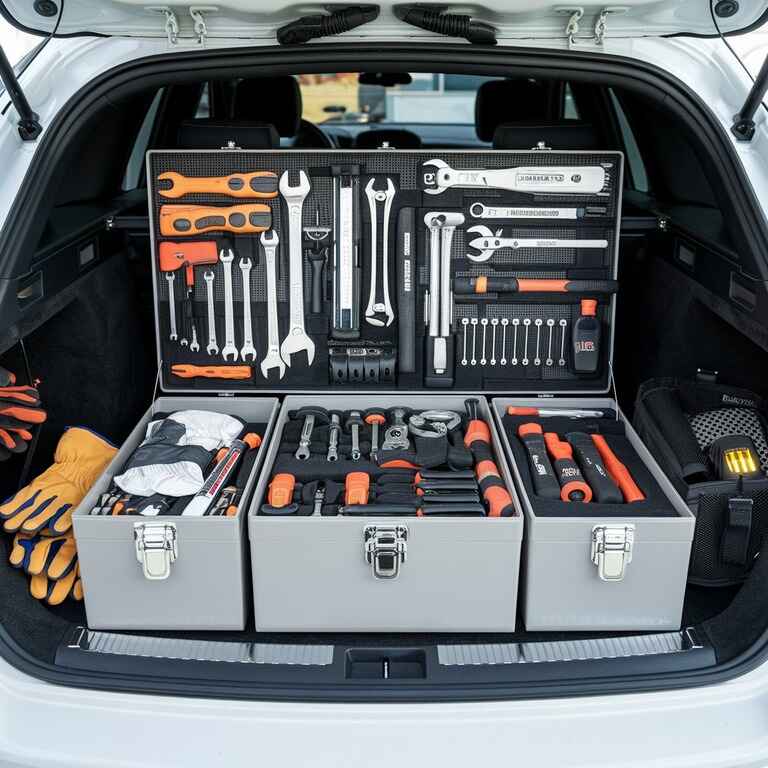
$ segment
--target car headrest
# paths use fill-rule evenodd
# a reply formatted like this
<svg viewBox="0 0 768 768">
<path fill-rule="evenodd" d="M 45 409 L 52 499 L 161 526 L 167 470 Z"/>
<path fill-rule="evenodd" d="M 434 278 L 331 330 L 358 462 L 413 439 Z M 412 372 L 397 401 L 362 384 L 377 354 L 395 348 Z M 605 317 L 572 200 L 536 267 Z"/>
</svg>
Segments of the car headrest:
<svg viewBox="0 0 768 768">
<path fill-rule="evenodd" d="M 281 137 L 294 137 L 299 129 L 302 110 L 302 100 L 298 81 L 293 76 L 277 76 L 246 79 L 239 81 L 236 87 L 234 99 L 234 115 L 237 120 L 245 120 L 253 122 L 273 124 Z"/>
<path fill-rule="evenodd" d="M 417 149 L 421 148 L 422 143 L 419 136 L 411 131 L 399 129 L 375 129 L 366 131 L 358 135 L 355 141 L 355 148 L 368 149 L 382 147 L 385 141 L 391 147 L 399 149 Z"/>
<path fill-rule="evenodd" d="M 274 125 L 206 119 L 193 119 L 181 123 L 178 130 L 177 141 L 178 147 L 184 149 L 220 149 L 230 142 L 243 149 L 270 149 L 279 147 L 279 137 Z"/>
<path fill-rule="evenodd" d="M 481 141 L 491 142 L 497 127 L 502 124 L 524 121 L 545 121 L 552 118 L 550 111 L 552 88 L 552 83 L 548 81 L 538 81 L 530 79 L 519 79 L 515 80 L 492 80 L 481 84 L 477 91 L 475 105 L 475 120 L 476 134 Z"/>
<path fill-rule="evenodd" d="M 532 123 L 501 125 L 497 128 L 493 136 L 493 149 L 522 149 L 527 150 L 535 148 L 540 141 L 547 147 L 554 150 L 590 150 L 607 149 L 600 146 L 600 142 L 592 125 L 587 123 L 575 121 L 566 121 L 559 123 Z"/>
</svg>

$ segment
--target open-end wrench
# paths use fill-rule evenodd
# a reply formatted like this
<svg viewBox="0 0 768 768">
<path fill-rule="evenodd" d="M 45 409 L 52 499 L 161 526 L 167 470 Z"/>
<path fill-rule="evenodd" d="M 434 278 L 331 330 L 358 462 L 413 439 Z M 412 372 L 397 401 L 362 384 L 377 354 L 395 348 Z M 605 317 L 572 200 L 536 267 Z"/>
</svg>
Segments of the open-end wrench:
<svg viewBox="0 0 768 768">
<path fill-rule="evenodd" d="M 175 272 L 165 272 L 168 289 L 169 313 L 170 331 L 169 340 L 174 341 L 178 340 L 178 335 L 176 321 L 176 312 L 174 286 L 175 276 Z"/>
<path fill-rule="evenodd" d="M 471 318 L 472 332 L 472 354 L 470 362 L 470 366 L 477 366 L 476 349 L 476 343 L 478 319 L 476 318 Z"/>
<path fill-rule="evenodd" d="M 559 249 L 563 248 L 576 249 L 604 249 L 608 247 L 608 241 L 604 239 L 590 239 L 532 238 L 501 237 L 503 230 L 499 229 L 495 233 L 484 225 L 476 225 L 466 230 L 467 232 L 479 235 L 468 242 L 468 247 L 475 250 L 466 255 L 469 260 L 476 263 L 482 263 L 489 260 L 498 249 L 509 248 L 514 250 L 526 248 L 547 249 Z"/>
<path fill-rule="evenodd" d="M 213 356 L 218 355 L 219 351 L 216 335 L 215 309 L 214 300 L 214 284 L 215 276 L 213 270 L 207 270 L 203 276 L 206 284 L 207 300 L 208 334 L 208 343 L 206 349 L 208 355 Z"/>
<path fill-rule="evenodd" d="M 469 323 L 469 318 L 463 317 L 461 322 L 463 329 L 463 353 L 461 361 L 461 366 L 466 366 L 468 362 L 467 357 L 467 330 Z"/>
<path fill-rule="evenodd" d="M 241 271 L 242 283 L 243 319 L 244 324 L 243 339 L 243 345 L 240 352 L 241 358 L 244 362 L 250 354 L 251 361 L 255 361 L 257 354 L 253 342 L 253 332 L 251 314 L 251 306 L 250 275 L 252 267 L 252 262 L 250 258 L 240 258 L 239 265 Z"/>
<path fill-rule="evenodd" d="M 542 329 L 543 321 L 540 317 L 535 320 L 536 334 L 536 348 L 534 362 L 534 366 L 540 366 L 541 362 L 540 353 L 541 329 Z"/>
<path fill-rule="evenodd" d="M 426 193 L 436 195 L 452 187 L 469 188 L 500 189 L 527 193 L 550 194 L 556 193 L 567 194 L 596 194 L 602 192 L 609 178 L 605 168 L 598 166 L 568 167 L 533 167 L 523 166 L 501 169 L 478 169 L 456 170 L 440 159 L 433 159 L 423 163 L 422 178 Z"/>
<path fill-rule="evenodd" d="M 225 320 L 225 344 L 222 350 L 222 357 L 226 361 L 231 357 L 232 361 L 238 360 L 238 350 L 235 344 L 234 317 L 234 306 L 232 272 L 232 263 L 234 260 L 234 252 L 230 249 L 221 249 L 218 260 L 222 263 L 224 270 Z"/>
<path fill-rule="evenodd" d="M 500 365 L 505 366 L 507 365 L 507 359 L 506 355 L 507 345 L 507 328 L 509 324 L 508 318 L 501 318 L 502 332 L 502 352 L 500 361 Z"/>
<path fill-rule="evenodd" d="M 497 361 L 496 356 L 496 345 L 497 327 L 500 321 L 496 318 L 492 318 L 490 322 L 492 327 L 492 345 L 490 361 L 490 366 L 495 366 Z"/>
<path fill-rule="evenodd" d="M 289 260 L 289 328 L 288 333 L 281 346 L 281 356 L 286 365 L 291 366 L 291 356 L 302 351 L 306 351 L 308 365 L 311 366 L 315 356 L 315 345 L 305 331 L 304 306 L 302 228 L 303 204 L 311 189 L 307 174 L 302 169 L 299 173 L 299 184 L 295 186 L 291 185 L 288 170 L 281 175 L 278 188 L 286 203 L 288 212 Z"/>
<path fill-rule="evenodd" d="M 545 361 L 545 366 L 550 367 L 553 365 L 552 352 L 553 330 L 555 325 L 555 320 L 549 317 L 546 322 L 548 329 L 548 346 L 547 357 Z"/>
<path fill-rule="evenodd" d="M 189 347 L 190 351 L 197 352 L 201 349 L 199 343 L 197 336 L 196 326 L 193 321 L 191 328 L 191 341 Z"/>
<path fill-rule="evenodd" d="M 265 253 L 267 292 L 267 352 L 261 363 L 262 376 L 268 378 L 270 369 L 278 368 L 280 380 L 284 376 L 286 367 L 280 355 L 279 328 L 277 302 L 276 252 L 279 241 L 278 233 L 272 229 L 261 234 L 260 241 Z"/>
<path fill-rule="evenodd" d="M 372 178 L 365 187 L 365 193 L 368 200 L 370 215 L 371 235 L 370 258 L 370 287 L 368 303 L 365 312 L 365 319 L 369 324 L 380 327 L 391 325 L 394 320 L 394 315 L 389 294 L 388 242 L 390 213 L 395 193 L 395 187 L 391 178 L 386 178 L 387 190 L 374 190 L 375 179 Z M 382 232 L 381 289 L 379 285 L 378 256 L 378 203 L 383 203 Z"/>
<path fill-rule="evenodd" d="M 528 352 L 529 332 L 531 321 L 528 317 L 523 320 L 523 325 L 525 329 L 524 346 L 523 356 L 522 361 L 522 365 L 526 367 L 529 363 Z"/>
</svg>

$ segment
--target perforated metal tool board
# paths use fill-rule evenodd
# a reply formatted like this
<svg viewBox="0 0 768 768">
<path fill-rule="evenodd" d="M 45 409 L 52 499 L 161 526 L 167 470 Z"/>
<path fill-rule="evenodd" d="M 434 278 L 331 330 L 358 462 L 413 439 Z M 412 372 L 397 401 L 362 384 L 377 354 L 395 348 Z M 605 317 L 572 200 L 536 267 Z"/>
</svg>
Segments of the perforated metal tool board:
<svg viewBox="0 0 768 768">
<path fill-rule="evenodd" d="M 428 366 L 426 294 L 430 283 L 429 233 L 424 216 L 431 212 L 462 213 L 465 222 L 456 228 L 451 248 L 451 279 L 486 277 L 542 278 L 592 281 L 590 285 L 616 280 L 624 155 L 620 152 L 502 151 L 342 151 L 242 150 L 149 151 L 147 161 L 158 359 L 161 389 L 170 392 L 305 392 L 324 389 L 382 391 L 413 391 L 433 388 L 425 381 Z M 260 235 L 212 231 L 197 235 L 181 231 L 165 237 L 160 230 L 160 207 L 182 205 L 225 207 L 255 203 L 269 206 L 272 228 L 278 236 L 276 293 L 280 343 L 287 337 L 289 322 L 289 244 L 287 207 L 282 195 L 266 200 L 211 193 L 190 193 L 174 199 L 163 197 L 158 176 L 172 170 L 186 177 L 217 177 L 261 171 L 289 172 L 292 185 L 298 184 L 300 169 L 306 172 L 311 188 L 302 208 L 302 227 L 333 226 L 334 183 L 330 168 L 359 170 L 356 195 L 359 210 L 360 338 L 347 341 L 333 339 L 333 239 L 338 233 L 330 232 L 328 257 L 324 271 L 324 297 L 319 315 L 311 312 L 312 270 L 305 241 L 302 261 L 305 328 L 316 349 L 311 367 L 304 351 L 293 355 L 282 379 L 274 367 L 265 378 L 260 367 L 267 351 L 267 268 Z M 516 292 L 453 295 L 451 333 L 454 340 L 449 391 L 587 393 L 608 392 L 613 343 L 616 293 Z M 425 192 L 425 175 L 436 170 L 425 161 L 439 160 L 457 171 L 481 169 L 570 168 L 578 177 L 583 169 L 596 167 L 604 170 L 605 184 L 598 194 L 526 193 L 495 188 L 449 187 L 437 195 Z M 225 318 L 224 264 L 195 267 L 189 305 L 184 303 L 184 268 L 175 271 L 174 288 L 178 340 L 170 340 L 169 287 L 167 274 L 159 270 L 158 249 L 162 241 L 185 243 L 214 241 L 216 251 L 232 248 L 233 320 L 237 360 L 224 360 Z M 372 178 L 375 190 L 384 190 L 390 177 L 396 187 L 389 219 L 388 277 L 394 321 L 388 328 L 370 325 L 364 316 L 369 295 L 371 268 L 371 220 L 365 188 Z M 416 254 L 416 319 L 411 331 L 416 346 L 414 371 L 402 371 L 398 345 L 400 315 L 396 263 L 402 243 L 397 238 L 398 217 L 404 208 L 414 208 Z M 596 299 L 602 338 L 597 371 L 584 375 L 573 371 L 572 331 L 584 298 Z M 470 261 L 469 241 L 482 236 L 512 239 L 605 241 L 605 247 L 504 247 L 494 250 L 486 262 Z M 250 365 L 247 379 L 183 378 L 172 374 L 172 365 L 203 366 Z M 472 215 L 474 202 L 489 208 L 568 210 L 568 218 L 480 218 Z M 242 259 L 251 259 L 250 284 L 254 361 L 240 359 L 244 338 Z M 393 378 L 379 377 L 371 364 L 366 368 L 356 350 L 378 350 L 397 354 Z M 208 355 L 207 285 L 202 274 L 212 270 L 217 354 Z M 333 375 L 328 361 L 331 347 L 350 355 L 350 378 L 343 382 Z M 382 207 L 377 208 L 377 264 L 381 275 Z M 199 350 L 190 350 L 189 311 L 196 327 Z M 484 225 L 488 231 L 466 231 Z"/>
</svg>

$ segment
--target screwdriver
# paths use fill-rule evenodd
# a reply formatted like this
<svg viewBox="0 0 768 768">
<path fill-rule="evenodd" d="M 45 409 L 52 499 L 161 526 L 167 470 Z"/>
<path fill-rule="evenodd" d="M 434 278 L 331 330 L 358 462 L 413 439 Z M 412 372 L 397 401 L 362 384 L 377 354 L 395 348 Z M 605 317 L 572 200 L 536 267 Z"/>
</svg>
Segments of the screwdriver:
<svg viewBox="0 0 768 768">
<path fill-rule="evenodd" d="M 561 487 L 560 497 L 562 501 L 582 502 L 586 503 L 591 501 L 593 495 L 591 487 L 584 481 L 581 471 L 573 458 L 573 451 L 569 443 L 561 440 L 557 434 L 552 432 L 543 434 L 546 446 L 553 460 L 555 472 Z"/>
<path fill-rule="evenodd" d="M 553 408 L 544 408 L 508 406 L 507 410 L 507 414 L 511 416 L 533 416 L 541 418 L 552 417 L 575 418 L 604 418 L 605 412 L 601 410 L 577 409 Z"/>
<path fill-rule="evenodd" d="M 566 433 L 566 438 L 572 447 L 585 478 L 593 491 L 594 499 L 597 503 L 609 503 L 615 504 L 623 502 L 623 496 L 619 489 L 604 466 L 603 461 L 590 435 L 582 432 Z"/>
<path fill-rule="evenodd" d="M 518 436 L 527 450 L 530 464 L 533 483 L 536 494 L 542 498 L 556 500 L 560 500 L 560 485 L 547 455 L 547 450 L 541 425 L 537 423 L 531 422 L 521 425 L 518 429 Z"/>
<path fill-rule="evenodd" d="M 560 293 L 576 293 L 580 292 L 612 294 L 618 291 L 618 280 L 577 280 L 546 278 L 533 278 L 495 277 L 484 275 L 474 277 L 464 278 L 456 278 L 453 283 L 454 293 L 458 295 L 484 294 L 489 292 L 498 293 L 529 293 L 533 292 Z"/>
</svg>

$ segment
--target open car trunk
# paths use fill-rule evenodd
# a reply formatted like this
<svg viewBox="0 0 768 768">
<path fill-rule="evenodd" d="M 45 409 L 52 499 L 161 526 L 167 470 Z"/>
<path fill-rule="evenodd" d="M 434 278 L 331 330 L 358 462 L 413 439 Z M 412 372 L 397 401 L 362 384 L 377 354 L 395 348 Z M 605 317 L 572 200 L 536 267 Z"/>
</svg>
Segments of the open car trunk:
<svg viewBox="0 0 768 768">
<path fill-rule="evenodd" d="M 208 53 L 187 57 L 183 72 L 171 60 L 146 64 L 142 74 L 119 71 L 97 83 L 60 120 L 69 121 L 67 139 L 36 165 L 5 232 L 19 233 L 9 261 L 19 285 L 16 316 L 3 341 L 2 365 L 39 378 L 48 416 L 28 468 L 23 457 L 7 464 L 0 481 L 5 496 L 13 492 L 23 472 L 29 477 L 49 465 L 58 437 L 67 425 L 83 424 L 120 445 L 152 401 L 158 376 L 144 150 L 177 148 L 179 124 L 196 116 L 204 92 L 212 117 L 237 118 L 227 108 L 227 81 L 258 76 L 266 65 L 286 74 L 333 71 L 345 60 L 349 67 L 535 79 L 577 102 L 579 125 L 591 127 L 595 150 L 625 152 L 611 392 L 630 421 L 640 383 L 660 377 L 715 379 L 765 395 L 768 304 L 761 251 L 766 236 L 747 182 L 723 136 L 710 124 L 696 96 L 647 68 L 583 54 L 523 54 L 434 45 L 428 53 L 403 46 L 384 46 L 375 54 L 353 46 L 324 45 L 304 59 L 301 52 Z M 515 631 L 502 633 L 256 632 L 252 610 L 244 631 L 89 631 L 83 604 L 71 601 L 53 608 L 30 597 L 26 577 L 0 558 L 0 613 L 6 650 L 43 676 L 68 684 L 210 696 L 352 700 L 494 698 L 657 688 L 704 683 L 758 652 L 768 620 L 767 564 L 760 557 L 743 580 L 717 587 L 687 584 L 680 631 L 528 631 L 519 619 Z M 437 152 L 460 146 L 449 138 L 425 141 L 422 147 Z M 537 133 L 524 113 L 522 119 L 498 118 Z M 328 131 L 339 146 L 356 133 Z M 99 106 L 98 90 L 110 89 L 110 106 Z M 475 394 L 515 396 L 513 391 Z M 493 131 L 479 147 L 490 148 Z"/>
</svg>

